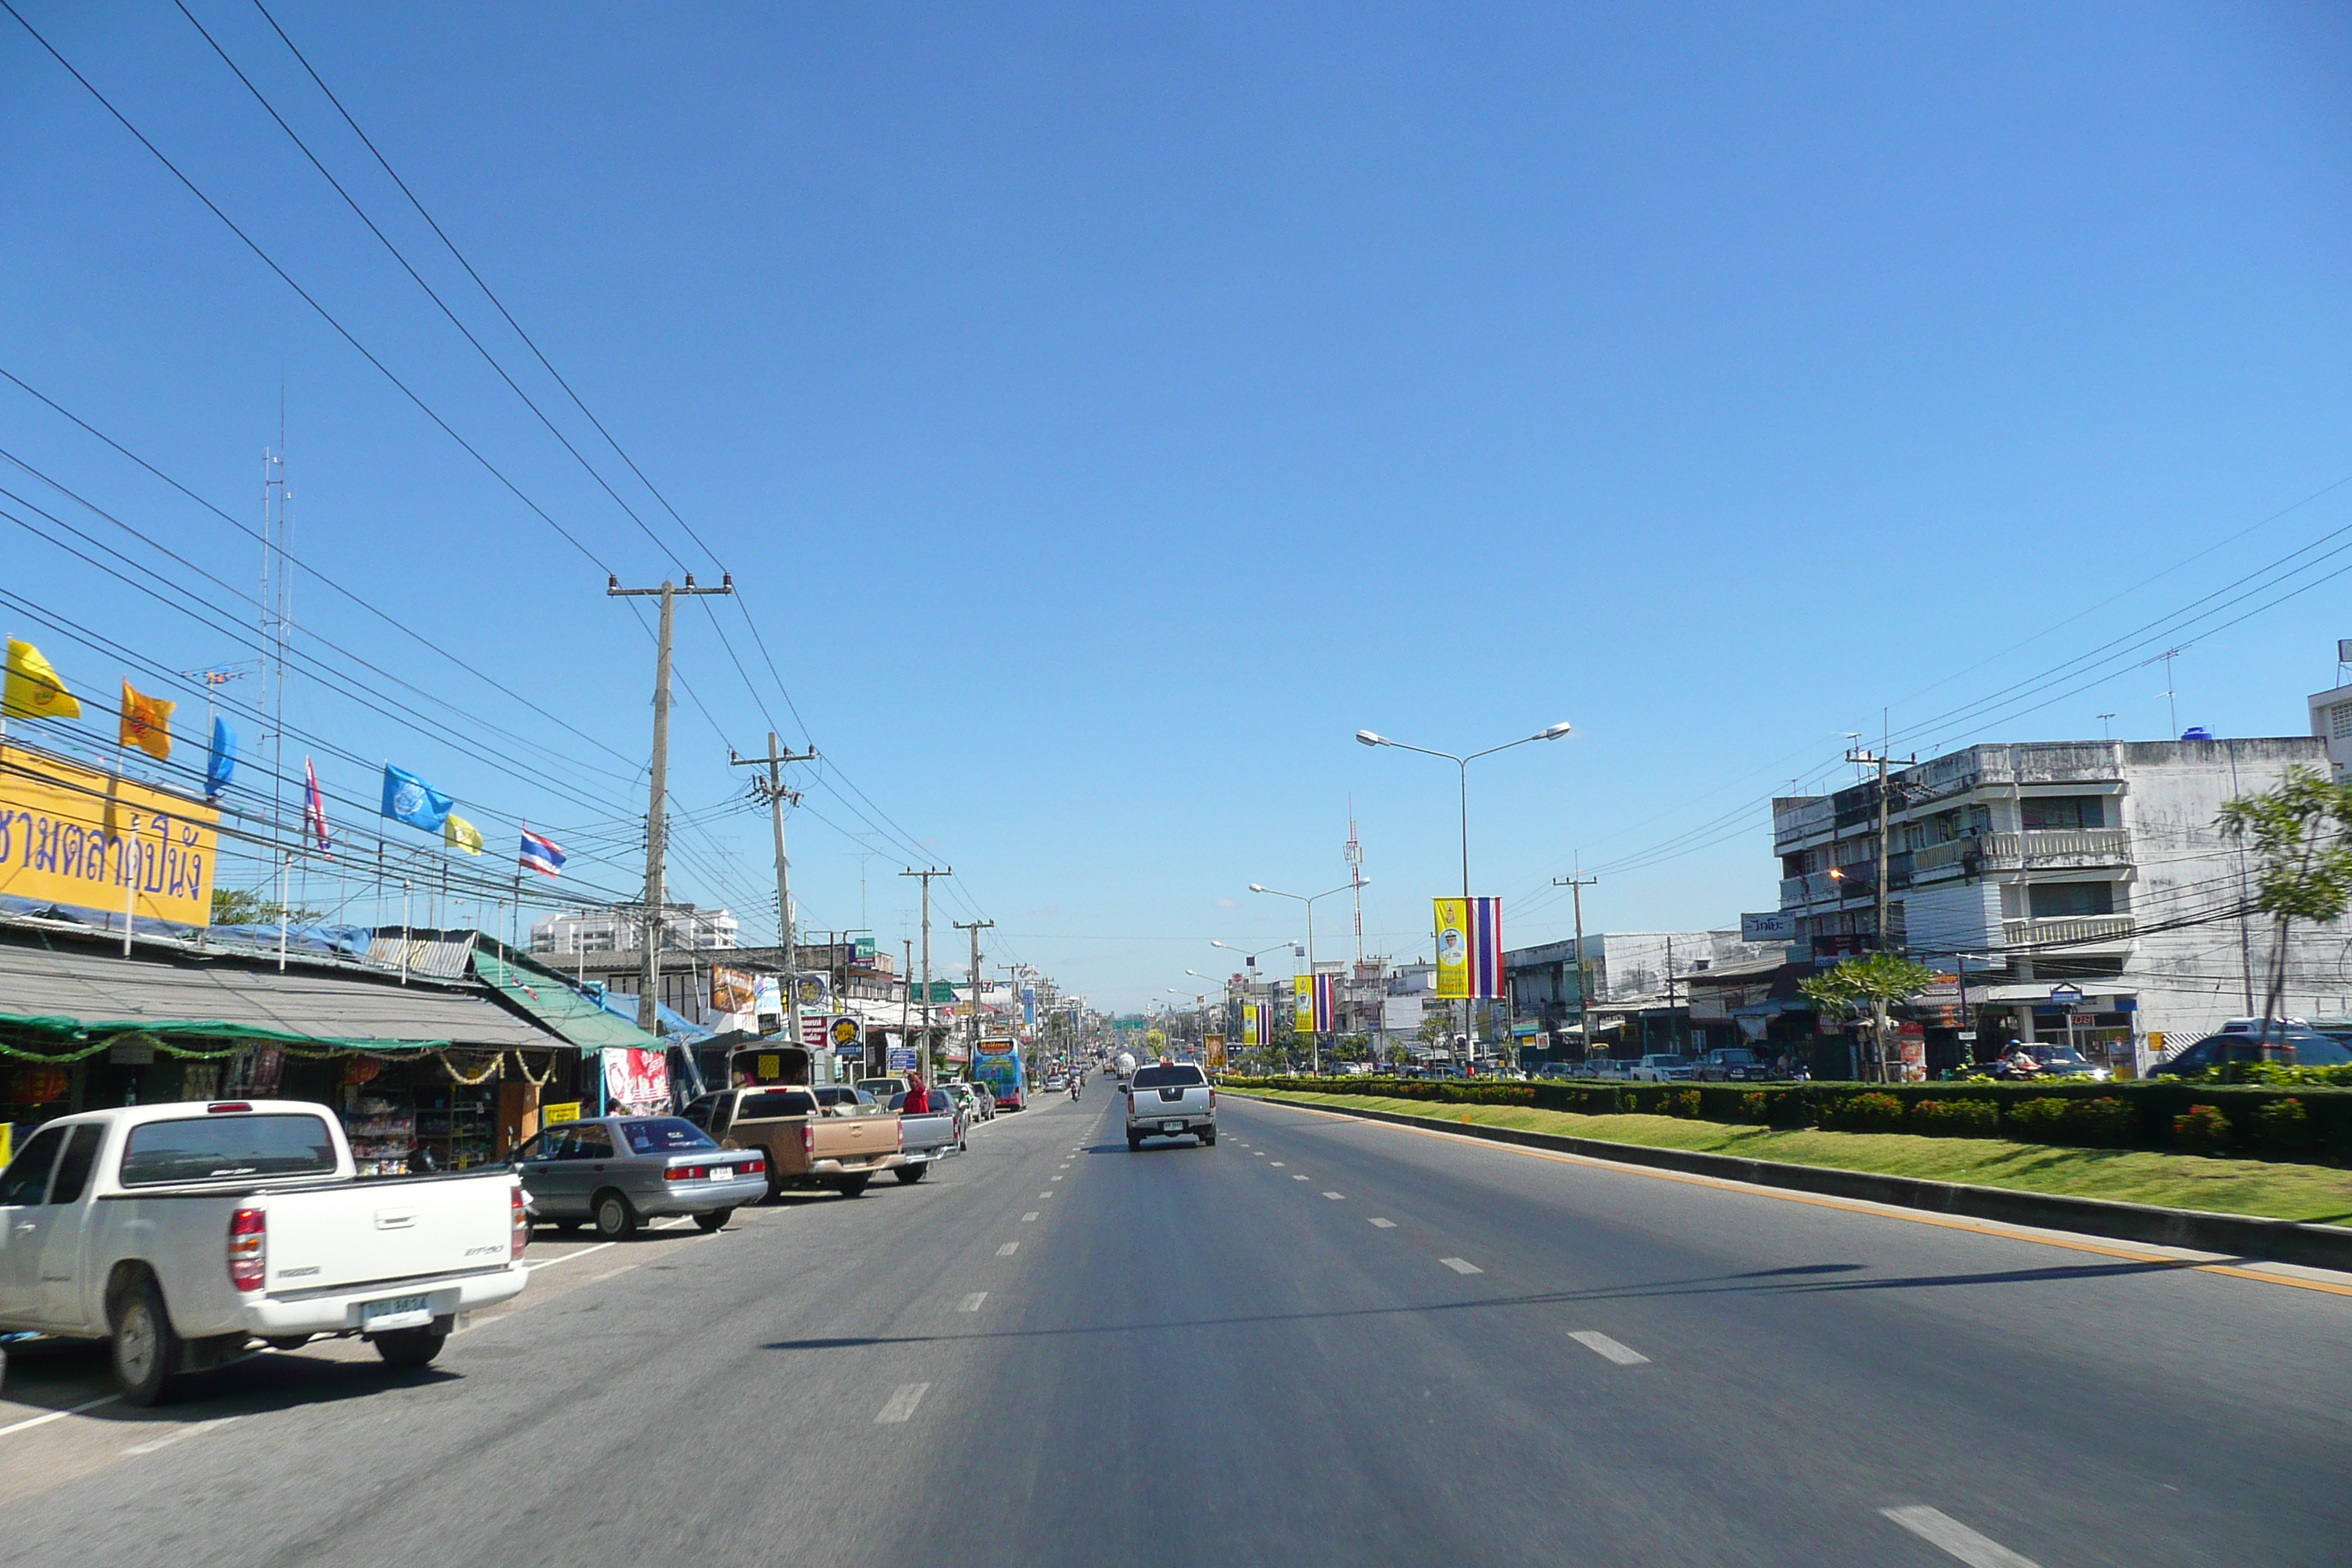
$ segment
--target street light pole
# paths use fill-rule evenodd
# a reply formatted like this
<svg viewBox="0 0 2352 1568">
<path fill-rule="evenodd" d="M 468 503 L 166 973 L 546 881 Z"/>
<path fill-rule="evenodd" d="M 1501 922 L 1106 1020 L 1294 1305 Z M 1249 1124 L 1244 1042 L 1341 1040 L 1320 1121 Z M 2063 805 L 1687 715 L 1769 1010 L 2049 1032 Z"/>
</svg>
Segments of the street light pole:
<svg viewBox="0 0 2352 1568">
<path fill-rule="evenodd" d="M 1471 895 L 1467 821 L 1467 763 L 1531 742 L 1558 740 L 1570 734 L 1572 726 L 1564 721 L 1530 735 L 1465 756 L 1421 747 L 1387 738 L 1366 729 L 1356 732 L 1358 742 L 1370 747 L 1391 747 L 1456 762 L 1459 775 L 1462 897 L 1466 916 Z M 1463 997 L 1463 1035 L 1465 1049 L 1475 1055 L 1472 1023 L 1473 997 Z"/>
<path fill-rule="evenodd" d="M 1315 973 L 1312 904 L 1318 900 L 1369 886 L 1370 879 L 1358 875 L 1342 887 L 1310 896 L 1304 896 L 1285 892 L 1255 883 L 1248 885 L 1251 891 L 1290 899 L 1302 903 L 1307 910 L 1307 953 L 1311 997 Z M 1317 1028 L 1310 1033 L 1311 1073 L 1319 1077 L 1319 1043 L 1322 1020 L 1318 1005 L 1316 1016 Z"/>
</svg>

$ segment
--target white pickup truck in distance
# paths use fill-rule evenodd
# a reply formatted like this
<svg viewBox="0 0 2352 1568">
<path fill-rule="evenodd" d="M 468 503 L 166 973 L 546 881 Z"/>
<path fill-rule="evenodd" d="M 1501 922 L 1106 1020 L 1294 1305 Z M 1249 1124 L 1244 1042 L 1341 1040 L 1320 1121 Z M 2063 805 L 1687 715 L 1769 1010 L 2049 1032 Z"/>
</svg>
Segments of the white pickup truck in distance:
<svg viewBox="0 0 2352 1568">
<path fill-rule="evenodd" d="M 1138 1150 L 1148 1137 L 1192 1134 L 1202 1146 L 1213 1146 L 1216 1140 L 1215 1091 L 1198 1065 L 1163 1062 L 1136 1068 L 1127 1087 L 1127 1139 L 1130 1151 Z"/>
<path fill-rule="evenodd" d="M 508 1166 L 417 1177 L 358 1178 L 341 1123 L 323 1104 L 259 1100 L 154 1104 L 80 1113 L 47 1122 L 28 1139 L 0 1177 L 0 1330 L 109 1341 L 126 1401 L 142 1406 L 169 1396 L 180 1377 L 242 1357 L 254 1339 L 289 1349 L 317 1336 L 363 1336 L 394 1366 L 421 1366 L 436 1356 L 460 1313 L 507 1300 L 523 1289 L 529 1225 L 519 1180 Z"/>
</svg>

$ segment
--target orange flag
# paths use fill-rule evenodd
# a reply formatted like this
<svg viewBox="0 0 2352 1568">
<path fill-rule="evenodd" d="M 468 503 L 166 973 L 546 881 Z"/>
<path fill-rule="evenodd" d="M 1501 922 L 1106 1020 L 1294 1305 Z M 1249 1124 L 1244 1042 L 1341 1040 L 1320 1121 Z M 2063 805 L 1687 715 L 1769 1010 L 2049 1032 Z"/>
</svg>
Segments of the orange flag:
<svg viewBox="0 0 2352 1568">
<path fill-rule="evenodd" d="M 168 761 L 171 750 L 170 721 L 176 703 L 137 692 L 124 680 L 119 743 L 125 746 L 136 745 L 159 761 Z"/>
</svg>

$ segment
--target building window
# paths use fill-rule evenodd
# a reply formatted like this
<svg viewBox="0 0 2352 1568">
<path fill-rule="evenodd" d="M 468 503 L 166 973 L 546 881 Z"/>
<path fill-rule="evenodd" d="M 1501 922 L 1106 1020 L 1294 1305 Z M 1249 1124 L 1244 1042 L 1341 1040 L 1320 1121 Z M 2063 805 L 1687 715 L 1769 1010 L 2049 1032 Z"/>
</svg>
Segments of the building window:
<svg viewBox="0 0 2352 1568">
<path fill-rule="evenodd" d="M 2032 883 L 2029 888 L 2029 907 L 2032 917 L 2038 919 L 2105 915 L 2114 913 L 2114 884 L 2106 881 Z"/>
<path fill-rule="evenodd" d="M 2328 710 L 2329 735 L 2333 741 L 2352 740 L 2352 701 L 2333 704 Z"/>
<path fill-rule="evenodd" d="M 2103 797 L 2095 795 L 2029 797 L 2021 801 L 2022 825 L 2026 830 L 2068 830 L 2095 829 L 2105 826 Z"/>
</svg>

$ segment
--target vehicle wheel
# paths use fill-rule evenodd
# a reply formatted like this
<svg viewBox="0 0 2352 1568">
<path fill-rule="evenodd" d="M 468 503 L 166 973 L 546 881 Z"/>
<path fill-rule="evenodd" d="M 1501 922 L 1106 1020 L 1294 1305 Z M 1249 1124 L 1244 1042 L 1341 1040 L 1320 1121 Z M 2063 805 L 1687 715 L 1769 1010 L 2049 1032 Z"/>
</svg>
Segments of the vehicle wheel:
<svg viewBox="0 0 2352 1568">
<path fill-rule="evenodd" d="M 714 1233 L 721 1229 L 731 1217 L 735 1208 L 731 1205 L 695 1215 L 694 1221 L 698 1227 L 708 1233 Z"/>
<path fill-rule="evenodd" d="M 928 1173 L 929 1166 L 927 1165 L 902 1166 L 895 1168 L 893 1174 L 901 1184 L 913 1184 L 923 1180 Z"/>
<path fill-rule="evenodd" d="M 639 1217 L 625 1195 L 617 1191 L 608 1190 L 596 1196 L 593 1212 L 595 1226 L 599 1235 L 610 1239 L 623 1239 L 633 1236 L 639 1228 Z"/>
<path fill-rule="evenodd" d="M 1130 1152 L 1139 1152 L 1143 1141 L 1140 1135 L 1129 1131 L 1127 1137 L 1128 1145 Z"/>
<path fill-rule="evenodd" d="M 835 1189 L 845 1198 L 858 1198 L 863 1194 L 871 1178 L 866 1173 L 845 1179 L 837 1184 Z"/>
<path fill-rule="evenodd" d="M 128 1287 L 117 1305 L 113 1321 L 112 1358 L 126 1404 L 144 1407 L 170 1400 L 179 1381 L 173 1372 L 183 1357 L 183 1342 L 171 1324 L 160 1289 L 152 1277 L 142 1275 Z"/>
<path fill-rule="evenodd" d="M 374 1336 L 373 1342 L 378 1354 L 388 1366 L 398 1369 L 421 1369 L 436 1359 L 446 1342 L 446 1333 L 426 1327 L 384 1332 Z"/>
<path fill-rule="evenodd" d="M 1201 1146 L 1205 1147 L 1214 1146 L 1216 1140 L 1216 1133 L 1213 1131 L 1198 1133 L 1198 1141 Z"/>
</svg>

